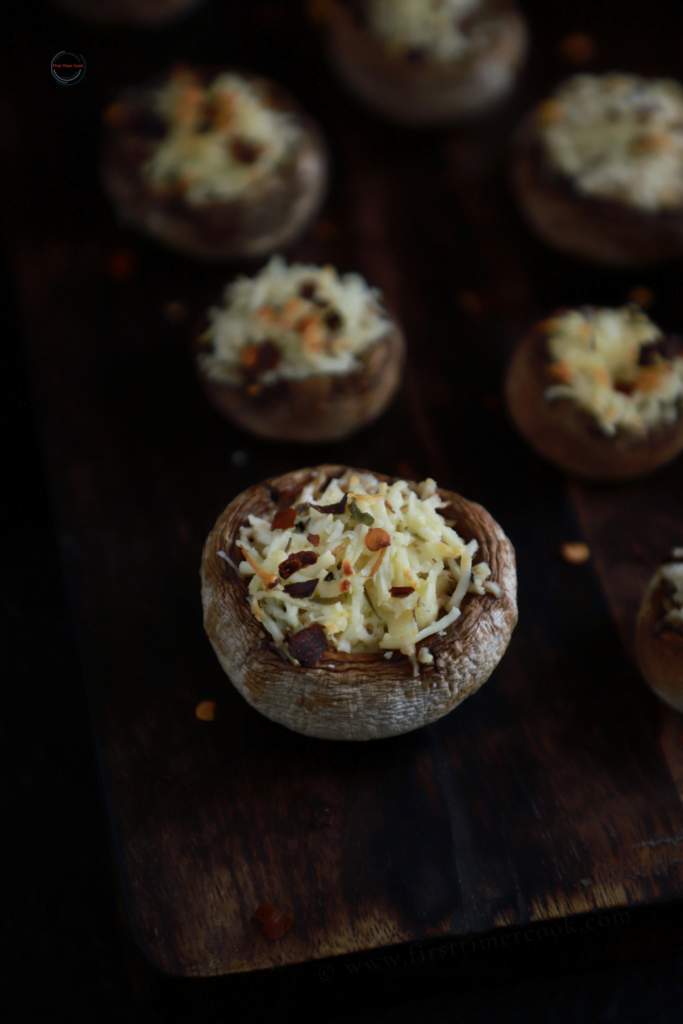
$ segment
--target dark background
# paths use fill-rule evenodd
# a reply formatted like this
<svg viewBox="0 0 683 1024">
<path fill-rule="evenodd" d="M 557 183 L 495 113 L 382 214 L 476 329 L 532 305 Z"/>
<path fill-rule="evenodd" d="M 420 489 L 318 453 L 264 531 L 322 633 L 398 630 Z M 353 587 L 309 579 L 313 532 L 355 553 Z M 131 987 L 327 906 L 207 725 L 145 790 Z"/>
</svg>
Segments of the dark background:
<svg viewBox="0 0 683 1024">
<path fill-rule="evenodd" d="M 22 330 L 12 278 L 4 259 L 0 281 L 2 339 L 0 372 L 2 469 L 5 482 L 0 533 L 0 647 L 2 691 L 4 862 L 2 872 L 4 961 L 2 1007 L 10 1019 L 148 1021 L 132 995 L 126 977 L 116 907 L 115 882 L 82 671 L 62 579 L 30 395 L 30 378 L 22 359 Z M 397 1022 L 494 1021 L 501 1022 L 562 1021 L 671 1022 L 683 1019 L 683 956 L 643 958 L 638 959 L 578 972 L 557 961 L 540 976 L 456 991 L 427 987 L 396 1006 L 363 1007 L 342 1017 L 329 1005 L 326 1019 Z M 195 41 L 220 20 L 220 0 L 212 0 L 179 26 L 152 33 L 95 30 L 82 25 L 44 3 L 27 3 L 1 15 L 7 26 L 6 49 L 11 51 L 2 74 L 7 92 L 22 88 L 22 76 L 43 76 L 47 109 L 59 87 L 49 78 L 49 58 L 60 49 L 99 55 L 111 67 L 130 61 L 132 79 L 149 56 L 149 74 L 179 53 L 192 59 Z M 607 49 L 614 34 L 627 33 L 637 39 L 641 18 L 647 18 L 650 31 L 641 35 L 655 74 L 662 59 L 671 75 L 678 60 L 683 74 L 683 34 L 681 18 L 674 5 L 659 3 L 626 10 L 616 25 L 599 5 L 529 2 L 521 5 L 532 23 L 560 39 L 566 31 L 589 30 Z M 85 81 L 76 87 L 70 101 L 83 107 L 82 151 L 73 151 L 74 136 L 54 159 L 90 166 L 92 162 L 91 84 L 105 71 L 90 61 Z M 286 64 L 286 34 L 265 35 L 263 69 L 277 77 L 277 63 Z M 285 3 L 235 4 L 262 9 L 263 24 L 281 19 Z M 234 1021 L 249 1021 L 249 1006 L 234 1007 Z M 533 59 L 550 64 L 557 58 L 546 52 Z M 661 25 L 661 34 L 651 32 L 652 18 Z M 11 251 L 12 237 L 5 236 L 6 253 Z"/>
</svg>

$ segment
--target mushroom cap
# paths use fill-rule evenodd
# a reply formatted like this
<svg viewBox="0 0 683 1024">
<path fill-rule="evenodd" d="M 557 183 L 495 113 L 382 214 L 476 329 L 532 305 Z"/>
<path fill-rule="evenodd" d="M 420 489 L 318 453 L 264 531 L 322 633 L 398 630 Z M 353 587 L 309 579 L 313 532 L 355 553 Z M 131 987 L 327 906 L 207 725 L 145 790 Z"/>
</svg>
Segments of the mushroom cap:
<svg viewBox="0 0 683 1024">
<path fill-rule="evenodd" d="M 261 257 L 293 243 L 313 218 L 322 204 L 327 189 L 329 160 L 322 134 L 313 120 L 302 113 L 296 101 L 281 87 L 269 80 L 237 68 L 192 68 L 206 84 L 223 71 L 233 71 L 266 90 L 271 106 L 296 118 L 302 130 L 299 140 L 282 164 L 253 183 L 241 194 L 233 199 L 194 204 L 187 203 L 180 188 L 159 189 L 141 173 L 141 167 L 151 154 L 153 145 L 145 134 L 145 116 L 150 117 L 153 92 L 165 80 L 156 78 L 142 86 L 128 89 L 116 101 L 119 111 L 115 123 L 106 125 L 101 167 L 104 189 L 123 219 L 153 238 L 184 254 L 209 260 L 223 260 Z"/>
<path fill-rule="evenodd" d="M 683 252 L 683 210 L 659 211 L 643 211 L 626 204 L 581 194 L 575 188 L 570 178 L 551 167 L 547 159 L 536 115 L 532 112 L 522 122 L 515 135 L 511 171 L 513 185 L 523 210 L 533 228 L 547 243 L 573 256 L 606 266 L 621 267 L 645 266 L 674 258 Z"/>
<path fill-rule="evenodd" d="M 379 113 L 401 124 L 415 126 L 435 124 L 476 114 L 500 100 L 512 87 L 516 72 L 525 59 L 528 47 L 528 32 L 526 23 L 513 0 L 483 0 L 482 8 L 475 16 L 498 21 L 498 30 L 483 48 L 465 54 L 455 62 L 413 61 L 391 53 L 379 38 L 365 28 L 348 5 L 338 0 L 313 0 L 314 17 L 325 24 L 329 57 L 340 78 L 355 95 Z"/>
<path fill-rule="evenodd" d="M 327 650 L 319 667 L 307 668 L 282 660 L 269 635 L 251 612 L 244 579 L 217 552 L 223 550 L 237 566 L 241 558 L 236 546 L 239 530 L 249 514 L 263 515 L 275 509 L 277 492 L 296 492 L 322 471 L 328 479 L 341 476 L 349 467 L 338 465 L 324 465 L 292 472 L 251 487 L 234 499 L 219 517 L 205 544 L 201 569 L 204 627 L 220 662 L 235 687 L 258 712 L 296 732 L 325 739 L 362 740 L 381 738 L 412 731 L 448 713 L 486 681 L 505 651 L 517 620 L 515 555 L 512 544 L 486 510 L 450 491 L 437 491 L 450 504 L 440 512 L 456 521 L 456 529 L 465 540 L 477 539 L 482 559 L 488 561 L 492 579 L 501 586 L 502 596 L 467 594 L 461 607 L 462 615 L 442 635 L 434 634 L 426 641 L 435 660 L 431 666 L 419 663 L 419 676 L 414 678 L 411 660 L 395 651 L 390 660 L 379 654 L 349 654 Z M 375 472 L 376 479 L 393 482 L 391 478 Z"/>
<path fill-rule="evenodd" d="M 683 712 L 683 635 L 675 629 L 667 628 L 660 631 L 656 627 L 664 614 L 662 599 L 664 595 L 663 582 L 655 573 L 644 593 L 636 623 L 636 654 L 639 666 L 646 681 L 655 694 L 666 703 L 677 710 Z"/>
<path fill-rule="evenodd" d="M 245 386 L 225 384 L 211 380 L 198 368 L 199 380 L 208 399 L 217 411 L 253 434 L 272 440 L 316 443 L 341 439 L 369 424 L 385 410 L 394 398 L 400 386 L 405 358 L 405 343 L 402 331 L 394 319 L 392 329 L 368 348 L 359 358 L 360 366 L 347 374 L 319 374 L 301 379 L 281 380 L 271 385 L 262 386 L 256 394 L 250 393 Z"/>
<path fill-rule="evenodd" d="M 683 448 L 683 413 L 673 423 L 653 427 L 641 434 L 621 429 L 613 436 L 604 435 L 592 415 L 568 398 L 546 399 L 545 392 L 551 383 L 546 374 L 548 363 L 547 339 L 548 333 L 542 321 L 518 342 L 508 365 L 505 382 L 505 395 L 509 413 L 518 430 L 539 454 L 568 472 L 587 479 L 606 480 L 627 479 L 647 474 L 674 458 Z"/>
</svg>

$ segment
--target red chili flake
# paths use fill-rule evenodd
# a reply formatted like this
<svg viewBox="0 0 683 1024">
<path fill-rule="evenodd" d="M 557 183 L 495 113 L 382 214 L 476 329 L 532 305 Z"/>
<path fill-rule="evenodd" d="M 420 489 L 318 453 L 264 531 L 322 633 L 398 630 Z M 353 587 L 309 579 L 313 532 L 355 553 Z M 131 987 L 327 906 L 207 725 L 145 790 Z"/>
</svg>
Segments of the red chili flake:
<svg viewBox="0 0 683 1024">
<path fill-rule="evenodd" d="M 350 591 L 352 585 L 350 579 L 346 578 L 340 582 L 340 593 L 344 593 Z"/>
<path fill-rule="evenodd" d="M 326 313 L 323 319 L 327 327 L 332 331 L 338 330 L 342 323 L 342 317 L 334 310 L 329 311 L 331 312 Z"/>
<path fill-rule="evenodd" d="M 136 256 L 132 251 L 126 250 L 121 250 L 112 253 L 107 257 L 106 264 L 106 272 L 109 277 L 118 280 L 123 280 L 131 277 L 135 270 L 136 264 Z"/>
<path fill-rule="evenodd" d="M 291 596 L 297 598 L 308 598 L 313 594 L 317 586 L 318 580 L 312 579 L 290 584 L 284 585 L 284 591 Z"/>
<path fill-rule="evenodd" d="M 279 566 L 278 571 L 281 578 L 286 579 L 302 568 L 316 563 L 318 559 L 318 555 L 314 551 L 306 550 L 305 551 L 295 552 L 289 555 Z"/>
<path fill-rule="evenodd" d="M 632 394 L 634 390 L 634 384 L 626 382 L 616 382 L 614 386 L 615 390 L 628 396 Z"/>
<path fill-rule="evenodd" d="M 249 343 L 241 350 L 239 359 L 241 368 L 248 374 L 258 374 L 275 368 L 283 356 L 277 345 L 269 341 L 259 344 Z"/>
<path fill-rule="evenodd" d="M 280 529 L 288 529 L 292 527 L 296 519 L 297 513 L 295 509 L 291 507 L 277 511 L 271 524 L 271 530 Z"/>
<path fill-rule="evenodd" d="M 351 564 L 348 560 L 344 560 L 342 566 L 344 576 L 349 577 L 353 575 L 353 570 Z"/>
<path fill-rule="evenodd" d="M 323 627 L 318 623 L 314 623 L 292 635 L 288 642 L 289 652 L 300 664 L 306 667 L 313 667 L 318 663 L 324 651 L 328 649 L 328 641 Z"/>
<path fill-rule="evenodd" d="M 381 528 L 372 528 L 367 534 L 365 538 L 365 544 L 368 549 L 374 552 L 391 545 L 391 539 L 388 533 Z"/>
<path fill-rule="evenodd" d="M 261 923 L 264 936 L 272 940 L 281 938 L 289 928 L 293 921 L 293 916 L 284 913 L 274 906 L 270 904 L 259 905 L 253 917 Z"/>
<path fill-rule="evenodd" d="M 254 163 L 258 158 L 262 151 L 263 147 L 246 139 L 238 137 L 231 141 L 230 146 L 231 151 L 236 160 L 246 164 Z"/>
<path fill-rule="evenodd" d="M 337 503 L 323 506 L 319 505 L 311 504 L 310 507 L 322 513 L 336 515 L 344 513 L 347 504 L 348 494 L 344 494 L 341 500 Z"/>
<path fill-rule="evenodd" d="M 310 543 L 315 547 L 319 546 L 320 540 L 320 535 L 314 534 L 307 534 L 307 539 L 309 543 Z"/>
<path fill-rule="evenodd" d="M 297 496 L 301 490 L 301 486 L 294 486 L 282 491 L 276 487 L 270 488 L 270 495 L 273 502 L 280 508 L 284 508 L 290 506 L 293 498 Z M 298 507 L 296 511 L 301 511 Z"/>
<path fill-rule="evenodd" d="M 398 598 L 402 598 L 408 596 L 413 593 L 415 589 L 411 586 L 394 586 L 390 588 L 390 593 L 392 597 Z"/>
<path fill-rule="evenodd" d="M 312 300 L 316 294 L 316 283 L 313 281 L 304 281 L 299 288 L 299 295 L 308 300 Z"/>
</svg>

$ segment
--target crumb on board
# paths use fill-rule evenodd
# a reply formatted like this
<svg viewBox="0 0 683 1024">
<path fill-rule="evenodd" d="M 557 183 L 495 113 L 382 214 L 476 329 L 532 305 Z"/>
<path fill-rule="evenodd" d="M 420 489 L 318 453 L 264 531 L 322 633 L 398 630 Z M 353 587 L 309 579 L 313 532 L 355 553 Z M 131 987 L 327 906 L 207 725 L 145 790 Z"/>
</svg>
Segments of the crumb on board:
<svg viewBox="0 0 683 1024">
<path fill-rule="evenodd" d="M 135 253 L 130 250 L 118 250 L 109 254 L 106 259 L 105 266 L 107 276 L 112 279 L 119 280 L 124 280 L 130 278 L 135 271 L 137 262 Z"/>
<path fill-rule="evenodd" d="M 590 549 L 586 543 L 579 541 L 573 542 L 564 542 L 560 547 L 560 554 L 565 561 L 571 564 L 584 564 L 590 557 Z"/>
<path fill-rule="evenodd" d="M 651 306 L 654 299 L 653 291 L 648 286 L 635 286 L 628 294 L 629 301 L 633 302 L 639 305 L 641 308 L 646 309 Z"/>
<path fill-rule="evenodd" d="M 598 48 L 594 37 L 584 32 L 573 32 L 563 36 L 558 45 L 558 52 L 561 58 L 568 64 L 578 66 L 589 62 L 596 56 Z"/>
<path fill-rule="evenodd" d="M 162 308 L 162 315 L 167 322 L 172 323 L 177 323 L 184 319 L 187 315 L 188 310 L 186 304 L 179 300 L 174 300 L 166 303 Z"/>
<path fill-rule="evenodd" d="M 481 297 L 472 291 L 467 290 L 457 293 L 456 300 L 458 306 L 461 311 L 472 316 L 476 316 L 480 314 L 484 311 L 485 305 Z"/>
<path fill-rule="evenodd" d="M 206 700 L 198 704 L 195 709 L 195 714 L 197 718 L 203 721 L 212 721 L 215 717 L 215 711 L 216 705 L 214 701 Z"/>
<path fill-rule="evenodd" d="M 274 906 L 270 904 L 263 904 L 258 907 L 253 916 L 262 926 L 262 931 L 265 937 L 274 940 L 282 937 L 292 924 L 293 916 L 289 914 L 284 913 Z"/>
</svg>

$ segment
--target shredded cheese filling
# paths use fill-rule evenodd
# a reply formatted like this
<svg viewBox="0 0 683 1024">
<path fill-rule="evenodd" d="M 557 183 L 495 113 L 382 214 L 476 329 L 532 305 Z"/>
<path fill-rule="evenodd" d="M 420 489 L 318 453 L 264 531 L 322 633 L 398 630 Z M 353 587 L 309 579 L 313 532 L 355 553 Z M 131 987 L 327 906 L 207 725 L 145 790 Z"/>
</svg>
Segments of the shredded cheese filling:
<svg viewBox="0 0 683 1024">
<path fill-rule="evenodd" d="M 285 161 L 300 138 L 302 130 L 292 115 L 269 108 L 259 84 L 232 73 L 219 74 L 208 87 L 204 87 L 190 69 L 181 69 L 174 72 L 154 96 L 154 110 L 166 123 L 167 131 L 152 155 L 142 166 L 142 173 L 157 186 L 181 185 L 187 202 L 198 205 L 215 200 L 230 200 L 240 195 Z"/>
<path fill-rule="evenodd" d="M 675 335 L 665 336 L 638 306 L 632 304 L 618 309 L 584 307 L 553 318 L 544 325 L 548 331 L 547 348 L 551 359 L 548 369 L 556 383 L 544 392 L 548 399 L 569 398 L 594 417 L 603 433 L 613 437 L 619 428 L 640 434 L 655 426 L 672 423 L 678 418 L 683 392 L 683 341 Z"/>
<path fill-rule="evenodd" d="M 297 264 L 288 265 L 281 256 L 274 256 L 254 279 L 241 276 L 225 288 L 222 306 L 209 309 L 210 326 L 199 341 L 209 349 L 198 354 L 198 367 L 211 380 L 234 385 L 254 383 L 268 386 L 280 379 L 299 379 L 322 374 L 338 375 L 350 373 L 359 366 L 360 358 L 374 342 L 385 336 L 394 326 L 381 306 L 379 291 L 368 286 L 359 274 L 339 275 L 334 267 Z"/>
<path fill-rule="evenodd" d="M 287 638 L 316 622 L 324 631 L 328 642 L 335 650 L 348 653 L 384 653 L 388 658 L 395 649 L 410 657 L 416 674 L 418 663 L 433 664 L 433 654 L 423 646 L 417 654 L 415 645 L 444 630 L 459 618 L 461 603 L 466 593 L 501 595 L 500 587 L 488 579 L 491 570 L 485 562 L 471 565 L 478 546 L 476 540 L 467 544 L 437 510 L 443 505 L 432 479 L 417 485 L 401 480 L 390 485 L 369 475 L 357 476 L 348 471 L 343 477 L 329 481 L 313 480 L 294 498 L 292 509 L 265 517 L 251 515 L 241 528 L 238 542 L 244 557 L 237 570 L 249 580 L 248 590 L 251 609 L 282 651 Z M 334 511 L 317 510 L 313 506 L 338 506 Z"/>
<path fill-rule="evenodd" d="M 683 633 L 683 548 L 677 548 L 672 551 L 672 558 L 678 560 L 659 567 L 657 575 L 657 582 L 663 581 L 666 591 L 663 601 L 664 612 L 663 621 L 678 631 Z"/>
<path fill-rule="evenodd" d="M 465 29 L 462 21 L 475 13 L 482 7 L 482 0 L 370 0 L 366 7 L 366 18 L 370 30 L 385 43 L 388 49 L 400 56 L 420 56 L 439 62 L 455 61 L 486 42 L 493 26 L 490 19 L 480 19 Z"/>
<path fill-rule="evenodd" d="M 537 111 L 540 133 L 551 165 L 571 178 L 576 189 L 583 194 L 612 200 L 647 211 L 674 209 L 683 206 L 683 86 L 674 80 L 647 79 L 631 75 L 613 73 L 600 76 L 583 74 L 570 77 Z"/>
</svg>

